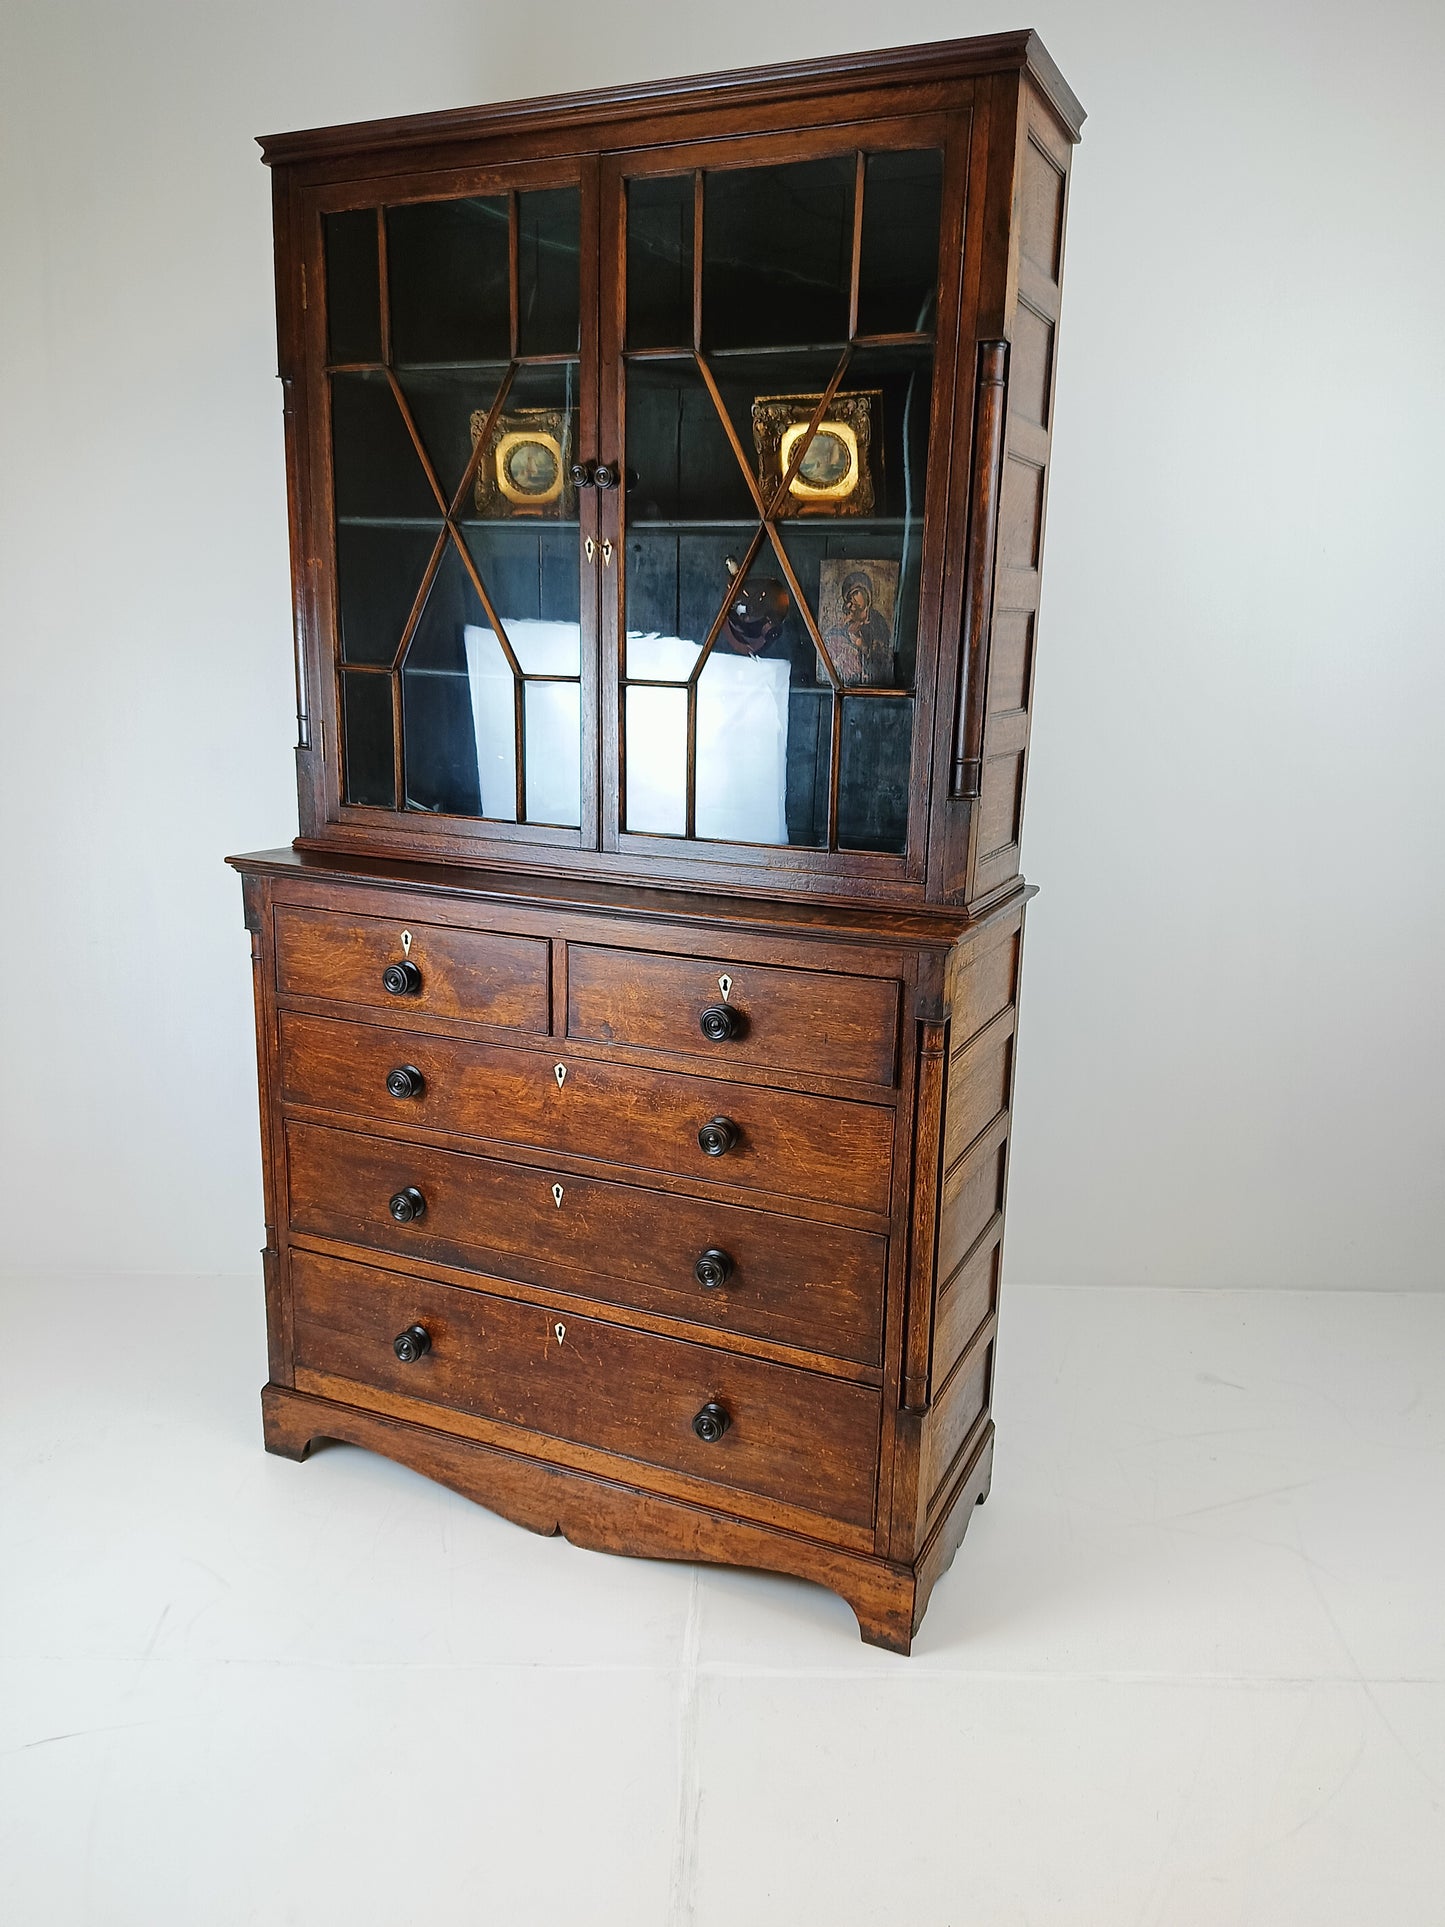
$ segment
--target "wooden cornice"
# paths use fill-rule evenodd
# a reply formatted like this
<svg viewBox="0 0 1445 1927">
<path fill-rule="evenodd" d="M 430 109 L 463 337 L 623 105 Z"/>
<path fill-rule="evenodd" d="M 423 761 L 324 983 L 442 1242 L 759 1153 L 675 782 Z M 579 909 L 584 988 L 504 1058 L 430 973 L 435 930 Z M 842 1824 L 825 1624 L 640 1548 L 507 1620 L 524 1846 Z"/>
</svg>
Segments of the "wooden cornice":
<svg viewBox="0 0 1445 1927">
<path fill-rule="evenodd" d="M 509 135 L 560 129 L 579 130 L 644 114 L 650 119 L 688 112 L 703 104 L 757 105 L 775 101 L 801 100 L 838 92 L 964 80 L 990 73 L 1026 70 L 1076 140 L 1086 114 L 1034 31 L 1023 31 L 857 53 L 729 72 L 658 81 L 258 137 L 266 165 L 324 161 L 417 146 L 430 148 Z"/>
</svg>

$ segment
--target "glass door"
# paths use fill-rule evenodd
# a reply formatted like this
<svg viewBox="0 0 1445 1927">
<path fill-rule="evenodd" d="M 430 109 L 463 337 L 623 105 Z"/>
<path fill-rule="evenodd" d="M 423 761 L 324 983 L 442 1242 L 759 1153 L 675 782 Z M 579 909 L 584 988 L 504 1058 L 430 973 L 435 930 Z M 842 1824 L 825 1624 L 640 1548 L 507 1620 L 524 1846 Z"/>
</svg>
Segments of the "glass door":
<svg viewBox="0 0 1445 1927">
<path fill-rule="evenodd" d="M 336 567 L 334 616 L 342 821 L 378 823 L 376 812 L 429 813 L 480 836 L 596 844 L 594 510 L 572 475 L 595 441 L 595 260 L 589 257 L 595 175 L 572 164 L 504 169 L 442 195 L 410 181 L 369 204 L 322 212 L 329 458 Z"/>
<path fill-rule="evenodd" d="M 624 158 L 604 189 L 604 220 L 621 226 L 615 302 L 604 283 L 604 317 L 617 316 L 604 401 L 603 444 L 620 460 L 619 565 L 605 654 L 616 667 L 617 756 L 609 775 L 619 849 L 758 859 L 760 847 L 791 850 L 788 863 L 863 868 L 921 845 L 921 807 L 911 784 L 922 649 L 935 616 L 925 562 L 937 514 L 930 468 L 947 140 L 942 123 L 905 122 L 833 136 L 831 152 L 777 139 Z"/>
</svg>

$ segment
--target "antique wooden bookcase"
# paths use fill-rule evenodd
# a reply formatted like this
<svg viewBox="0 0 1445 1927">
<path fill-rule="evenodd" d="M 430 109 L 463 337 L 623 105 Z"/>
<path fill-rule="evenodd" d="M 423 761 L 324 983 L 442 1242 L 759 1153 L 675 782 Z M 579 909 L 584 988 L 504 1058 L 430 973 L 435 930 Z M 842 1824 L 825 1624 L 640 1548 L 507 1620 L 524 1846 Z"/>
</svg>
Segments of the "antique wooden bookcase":
<svg viewBox="0 0 1445 1927">
<path fill-rule="evenodd" d="M 270 1450 L 299 1459 L 321 1438 L 392 1455 L 533 1528 L 602 1549 L 766 1567 L 815 1578 L 850 1601 L 866 1638 L 903 1652 L 990 1479 L 992 1381 L 1024 902 L 1019 860 L 1069 166 L 1083 113 L 1034 35 L 1023 33 L 284 136 L 262 142 L 272 176 L 299 690 L 300 835 L 292 849 L 238 857 L 253 942 L 266 1192 Z"/>
</svg>

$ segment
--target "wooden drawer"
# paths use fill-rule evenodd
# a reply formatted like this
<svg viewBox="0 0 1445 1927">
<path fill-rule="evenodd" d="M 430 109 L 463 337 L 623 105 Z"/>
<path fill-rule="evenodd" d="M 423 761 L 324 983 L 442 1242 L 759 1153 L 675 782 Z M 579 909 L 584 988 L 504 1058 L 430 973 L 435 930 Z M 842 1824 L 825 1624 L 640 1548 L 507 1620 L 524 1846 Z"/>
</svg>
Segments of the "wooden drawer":
<svg viewBox="0 0 1445 1927">
<path fill-rule="evenodd" d="M 882 1305 L 886 1241 L 880 1236 L 739 1206 L 706 1201 L 293 1121 L 286 1126 L 291 1226 L 297 1232 L 519 1279 L 592 1298 L 788 1343 L 870 1365 L 881 1359 Z M 704 1251 L 725 1252 L 732 1269 L 721 1288 L 699 1284 L 693 1268 Z M 392 1197 L 412 1186 L 422 1193 L 425 1214 L 410 1222 L 396 1222 L 388 1208 Z"/>
<path fill-rule="evenodd" d="M 896 981 L 573 944 L 570 948 L 567 1033 L 570 1038 L 706 1056 L 709 1070 L 725 1077 L 734 1065 L 784 1069 L 884 1085 L 895 1081 L 900 987 Z M 703 1011 L 725 1004 L 735 1020 L 737 1033 L 714 1043 L 699 1028 Z M 720 988 L 721 979 L 730 980 L 725 1001 Z"/>
<path fill-rule="evenodd" d="M 880 1396 L 871 1388 L 702 1345 L 632 1330 L 546 1307 L 296 1251 L 291 1258 L 297 1387 L 342 1397 L 337 1378 L 357 1387 L 360 1404 L 368 1387 L 590 1447 L 725 1487 L 734 1487 L 865 1527 L 873 1520 L 879 1447 Z M 694 1431 L 694 1418 L 710 1402 L 722 1406 L 730 1422 L 718 1441 L 706 1444 Z M 397 1357 L 393 1339 L 416 1323 L 425 1328 L 430 1348 L 407 1364 Z"/>
<path fill-rule="evenodd" d="M 472 1135 L 732 1185 L 835 1203 L 884 1214 L 888 1212 L 894 1119 L 887 1107 L 736 1084 L 616 1063 L 560 1057 L 452 1037 L 431 1036 L 287 1012 L 280 1018 L 282 1092 L 286 1101 L 444 1132 Z M 699 1141 L 699 1129 L 720 1118 L 734 1127 L 737 1139 L 720 1155 L 708 1156 Z M 420 1095 L 390 1095 L 387 1075 L 401 1068 L 421 1073 Z"/>
<path fill-rule="evenodd" d="M 275 911 L 276 980 L 279 993 L 385 1007 L 426 1018 L 463 1019 L 545 1034 L 549 1027 L 549 943 L 542 939 L 285 907 Z M 389 994 L 381 981 L 389 966 L 409 964 L 418 971 L 419 988 L 399 995 Z M 411 943 L 404 947 L 403 930 L 410 932 Z"/>
</svg>

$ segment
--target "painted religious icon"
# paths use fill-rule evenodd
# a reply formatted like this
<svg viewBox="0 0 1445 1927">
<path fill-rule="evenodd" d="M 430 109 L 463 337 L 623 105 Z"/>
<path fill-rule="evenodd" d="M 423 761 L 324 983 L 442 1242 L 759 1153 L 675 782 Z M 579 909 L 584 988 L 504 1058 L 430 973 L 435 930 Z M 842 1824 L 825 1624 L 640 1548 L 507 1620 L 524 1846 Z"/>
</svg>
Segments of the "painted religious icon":
<svg viewBox="0 0 1445 1927">
<path fill-rule="evenodd" d="M 890 686 L 894 676 L 894 619 L 900 572 L 897 561 L 826 558 L 820 563 L 819 620 L 825 646 L 839 680 L 845 686 Z M 826 674 L 820 664 L 820 680 Z"/>
</svg>

